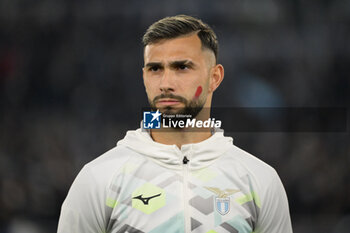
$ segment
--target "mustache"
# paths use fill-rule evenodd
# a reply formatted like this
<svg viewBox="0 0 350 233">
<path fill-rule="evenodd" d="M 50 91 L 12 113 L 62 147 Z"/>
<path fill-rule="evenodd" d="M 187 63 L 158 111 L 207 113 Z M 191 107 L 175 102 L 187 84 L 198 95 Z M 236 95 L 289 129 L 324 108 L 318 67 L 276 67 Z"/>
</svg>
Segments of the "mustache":
<svg viewBox="0 0 350 233">
<path fill-rule="evenodd" d="M 153 103 L 155 103 L 160 99 L 164 99 L 166 98 L 173 99 L 177 100 L 186 104 L 187 102 L 187 101 L 184 97 L 175 95 L 170 93 L 165 93 L 167 94 L 162 94 L 157 96 L 153 99 Z"/>
</svg>

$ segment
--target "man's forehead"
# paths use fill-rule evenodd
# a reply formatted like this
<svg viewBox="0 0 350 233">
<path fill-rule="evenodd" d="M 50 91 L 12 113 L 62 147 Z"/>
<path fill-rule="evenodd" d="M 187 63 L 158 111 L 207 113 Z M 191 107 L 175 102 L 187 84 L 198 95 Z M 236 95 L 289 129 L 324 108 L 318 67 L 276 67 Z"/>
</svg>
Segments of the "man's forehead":
<svg viewBox="0 0 350 233">
<path fill-rule="evenodd" d="M 170 39 L 163 39 L 154 43 L 145 46 L 144 51 L 144 58 L 145 62 L 156 61 L 160 62 L 163 60 L 171 61 L 182 60 L 191 60 L 195 61 L 196 58 L 206 56 L 203 58 L 207 58 L 215 61 L 215 56 L 213 52 L 207 48 L 203 48 L 202 43 L 200 39 L 197 34 L 192 34 L 190 35 L 183 36 Z"/>
<path fill-rule="evenodd" d="M 171 50 L 172 49 L 184 52 L 188 51 L 189 49 L 194 50 L 201 50 L 202 46 L 202 44 L 198 36 L 196 35 L 191 35 L 189 36 L 185 36 L 168 39 L 163 39 L 151 44 L 147 45 L 145 48 L 145 53 L 147 53 L 160 50 L 160 52 L 167 50 Z"/>
<path fill-rule="evenodd" d="M 178 36 L 171 38 L 166 38 L 157 40 L 154 42 L 147 45 L 146 44 L 146 48 L 148 45 L 159 45 L 163 44 L 167 42 L 172 42 L 181 41 L 181 44 L 184 41 L 189 41 L 196 42 L 196 44 L 200 45 L 201 43 L 201 41 L 197 33 L 198 32 L 192 32 L 194 33 L 190 33 L 183 35 Z"/>
</svg>

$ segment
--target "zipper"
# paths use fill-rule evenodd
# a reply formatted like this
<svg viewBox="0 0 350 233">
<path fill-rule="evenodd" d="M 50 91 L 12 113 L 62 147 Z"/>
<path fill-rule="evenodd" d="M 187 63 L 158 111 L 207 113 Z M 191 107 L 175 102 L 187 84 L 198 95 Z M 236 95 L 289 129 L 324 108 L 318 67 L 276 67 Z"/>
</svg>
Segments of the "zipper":
<svg viewBox="0 0 350 233">
<path fill-rule="evenodd" d="M 189 172 L 188 167 L 188 163 L 191 161 L 185 156 L 184 155 L 183 162 L 183 186 L 184 204 L 184 212 L 185 228 L 185 232 L 187 233 L 191 232 L 190 227 L 190 218 L 189 205 L 188 200 L 189 202 L 188 187 L 188 174 Z"/>
<path fill-rule="evenodd" d="M 187 157 L 185 155 L 183 159 L 183 164 L 185 164 L 186 165 L 189 161 Z"/>
</svg>

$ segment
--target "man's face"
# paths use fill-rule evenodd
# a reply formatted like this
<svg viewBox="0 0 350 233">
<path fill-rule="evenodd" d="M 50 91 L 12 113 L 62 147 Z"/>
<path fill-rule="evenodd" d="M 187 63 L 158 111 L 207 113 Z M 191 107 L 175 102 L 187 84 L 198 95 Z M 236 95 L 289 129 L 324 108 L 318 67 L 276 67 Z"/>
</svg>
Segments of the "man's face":
<svg viewBox="0 0 350 233">
<path fill-rule="evenodd" d="M 173 114 L 189 114 L 195 117 L 201 110 L 203 106 L 210 107 L 210 100 L 208 101 L 211 68 L 215 65 L 215 58 L 213 53 L 206 49 L 202 49 L 201 41 L 197 35 L 193 35 L 166 40 L 163 40 L 157 43 L 145 46 L 144 57 L 145 65 L 143 69 L 143 73 L 144 83 L 150 104 L 152 109 L 159 109 L 162 113 Z"/>
</svg>

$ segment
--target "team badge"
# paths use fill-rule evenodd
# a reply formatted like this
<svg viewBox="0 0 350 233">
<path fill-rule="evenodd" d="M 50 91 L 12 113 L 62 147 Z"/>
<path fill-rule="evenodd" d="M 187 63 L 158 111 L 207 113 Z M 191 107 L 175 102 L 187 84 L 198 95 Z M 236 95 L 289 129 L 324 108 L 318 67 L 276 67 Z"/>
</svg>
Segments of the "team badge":
<svg viewBox="0 0 350 233">
<path fill-rule="evenodd" d="M 221 215 L 225 215 L 229 212 L 230 208 L 230 200 L 229 196 L 228 198 L 220 198 L 216 197 L 215 200 L 216 205 L 216 209 Z"/>
<path fill-rule="evenodd" d="M 219 188 L 211 187 L 204 187 L 217 195 L 215 198 L 215 206 L 217 211 L 222 215 L 226 215 L 230 210 L 230 198 L 229 196 L 237 192 L 239 192 L 239 190 L 230 189 L 220 190 Z"/>
</svg>

